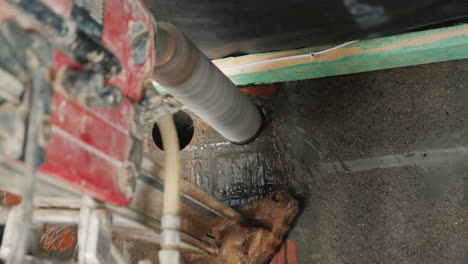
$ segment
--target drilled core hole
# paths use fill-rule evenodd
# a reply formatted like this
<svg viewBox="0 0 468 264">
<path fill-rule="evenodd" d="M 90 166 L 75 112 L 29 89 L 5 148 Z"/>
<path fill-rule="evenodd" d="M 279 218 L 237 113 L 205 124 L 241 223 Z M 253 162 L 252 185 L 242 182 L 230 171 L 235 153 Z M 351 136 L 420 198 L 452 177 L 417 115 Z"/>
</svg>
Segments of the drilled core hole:
<svg viewBox="0 0 468 264">
<path fill-rule="evenodd" d="M 193 137 L 194 133 L 194 128 L 192 119 L 187 113 L 182 111 L 179 111 L 173 115 L 173 117 L 175 124 L 179 141 L 180 146 L 180 150 L 184 149 L 191 141 Z M 156 123 L 155 123 L 153 127 L 152 136 L 154 142 L 159 149 L 164 150 L 161 137 L 160 130 Z"/>
</svg>

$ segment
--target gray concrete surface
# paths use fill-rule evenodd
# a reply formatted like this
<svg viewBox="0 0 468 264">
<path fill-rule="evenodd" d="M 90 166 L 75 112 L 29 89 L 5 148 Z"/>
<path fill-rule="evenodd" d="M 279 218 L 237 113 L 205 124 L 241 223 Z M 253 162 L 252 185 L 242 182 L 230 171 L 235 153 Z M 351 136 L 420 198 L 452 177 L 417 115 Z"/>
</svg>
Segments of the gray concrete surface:
<svg viewBox="0 0 468 264">
<path fill-rule="evenodd" d="M 313 138 L 316 143 L 312 146 L 319 154 L 319 160 L 306 160 L 309 155 L 306 151 L 298 153 L 291 147 L 290 152 L 295 154 L 294 160 L 303 160 L 295 166 L 304 172 L 296 176 L 307 185 L 303 198 L 304 209 L 289 237 L 297 243 L 298 263 L 468 263 L 468 134 L 466 130 L 468 89 L 468 61 L 465 60 L 299 82 L 284 84 L 282 94 L 297 106 L 288 119 L 303 138 L 291 132 L 287 138 L 292 142 Z"/>
<path fill-rule="evenodd" d="M 287 189 L 301 201 L 303 209 L 288 237 L 296 242 L 298 263 L 468 263 L 468 129 L 466 125 L 468 118 L 468 60 L 449 62 L 281 84 L 279 93 L 273 98 L 256 99 L 266 111 L 269 123 L 259 140 L 247 146 L 237 146 L 230 144 L 200 120 L 195 120 L 195 138 L 182 153 L 185 179 L 196 184 L 213 196 L 231 206 L 248 202 L 264 196 L 276 189 Z"/>
</svg>

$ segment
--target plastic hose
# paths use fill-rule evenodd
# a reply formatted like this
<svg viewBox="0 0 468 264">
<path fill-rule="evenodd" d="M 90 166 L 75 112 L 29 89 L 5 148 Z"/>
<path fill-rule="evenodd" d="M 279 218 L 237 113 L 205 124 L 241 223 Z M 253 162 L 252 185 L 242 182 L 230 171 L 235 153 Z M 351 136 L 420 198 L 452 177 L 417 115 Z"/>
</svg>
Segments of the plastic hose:
<svg viewBox="0 0 468 264">
<path fill-rule="evenodd" d="M 176 264 L 180 263 L 180 254 L 177 247 L 180 245 L 180 234 L 179 232 L 181 219 L 179 215 L 180 205 L 180 162 L 179 143 L 176 128 L 173 119 L 172 114 L 168 113 L 158 118 L 157 123 L 161 134 L 165 155 L 164 193 L 163 198 L 163 215 L 161 223 L 161 249 L 159 252 L 159 262 L 162 264 Z"/>
<path fill-rule="evenodd" d="M 157 120 L 157 124 L 160 130 L 165 156 L 165 166 L 164 189 L 163 215 L 178 215 L 180 206 L 180 164 L 179 145 L 177 131 L 171 114 L 168 114 L 161 117 Z"/>
</svg>

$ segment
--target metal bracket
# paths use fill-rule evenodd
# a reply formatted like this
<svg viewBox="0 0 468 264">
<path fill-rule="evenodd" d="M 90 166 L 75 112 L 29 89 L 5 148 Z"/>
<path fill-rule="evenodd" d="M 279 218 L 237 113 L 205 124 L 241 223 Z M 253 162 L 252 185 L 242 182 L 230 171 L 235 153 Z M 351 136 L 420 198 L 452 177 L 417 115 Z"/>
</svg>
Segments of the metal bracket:
<svg viewBox="0 0 468 264">
<path fill-rule="evenodd" d="M 81 264 L 99 264 L 110 263 L 110 257 L 112 241 L 112 235 L 110 225 L 112 221 L 111 216 L 107 211 L 91 198 L 85 195 L 82 200 L 82 205 L 80 209 L 80 216 L 78 236 L 78 244 L 79 248 L 78 263 Z"/>
</svg>

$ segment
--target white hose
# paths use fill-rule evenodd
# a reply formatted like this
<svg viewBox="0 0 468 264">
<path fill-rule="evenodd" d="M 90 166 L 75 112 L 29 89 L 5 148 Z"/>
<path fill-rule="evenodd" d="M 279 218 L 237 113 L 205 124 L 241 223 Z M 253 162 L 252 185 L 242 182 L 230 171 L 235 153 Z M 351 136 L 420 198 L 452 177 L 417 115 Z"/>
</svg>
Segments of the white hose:
<svg viewBox="0 0 468 264">
<path fill-rule="evenodd" d="M 176 127 L 175 126 L 172 115 L 168 113 L 168 114 L 161 117 L 156 121 L 161 134 L 165 158 L 164 194 L 163 211 L 164 215 L 179 215 L 180 191 L 180 164 L 179 145 Z"/>
<path fill-rule="evenodd" d="M 162 264 L 176 264 L 180 263 L 180 254 L 177 247 L 180 245 L 180 234 L 179 232 L 181 219 L 179 214 L 180 206 L 180 162 L 179 143 L 177 133 L 172 114 L 168 113 L 160 117 L 156 121 L 160 131 L 165 155 L 164 191 L 163 202 L 163 215 L 161 223 L 161 249 L 159 252 L 159 262 Z"/>
</svg>

